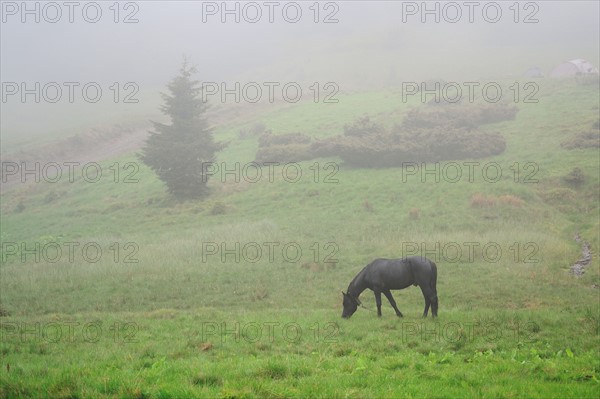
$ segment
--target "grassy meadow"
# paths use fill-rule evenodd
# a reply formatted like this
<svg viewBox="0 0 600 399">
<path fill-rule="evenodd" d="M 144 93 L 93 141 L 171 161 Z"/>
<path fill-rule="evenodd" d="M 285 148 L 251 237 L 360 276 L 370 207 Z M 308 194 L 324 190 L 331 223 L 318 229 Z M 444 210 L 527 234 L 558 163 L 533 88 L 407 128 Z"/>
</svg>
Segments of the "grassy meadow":
<svg viewBox="0 0 600 399">
<path fill-rule="evenodd" d="M 600 271 L 597 256 L 599 245 L 599 158 L 597 148 L 566 150 L 559 145 L 570 135 L 590 129 L 600 113 L 596 86 L 540 81 L 539 103 L 515 103 L 519 110 L 515 120 L 482 126 L 483 130 L 502 132 L 508 145 L 504 154 L 490 158 L 455 162 L 476 162 L 471 180 L 466 166 L 457 180 L 449 162 L 438 163 L 438 176 L 398 168 L 368 169 L 348 168 L 338 158 L 300 162 L 296 168 L 261 168 L 262 178 L 255 182 L 253 169 L 245 168 L 255 157 L 258 137 L 240 138 L 236 132 L 262 122 L 276 134 L 302 132 L 318 138 L 341 134 L 345 125 L 364 114 L 389 126 L 399 122 L 410 107 L 423 106 L 416 97 L 404 104 L 399 90 L 338 94 L 338 104 L 288 103 L 236 118 L 215 128 L 215 138 L 230 143 L 219 155 L 219 166 L 232 170 L 239 164 L 240 176 L 217 172 L 209 182 L 212 192 L 206 200 L 177 203 L 168 196 L 160 180 L 132 154 L 94 161 L 102 165 L 102 176 L 94 183 L 86 182 L 77 169 L 74 181 L 27 183 L 3 192 L 1 199 L 2 263 L 0 267 L 0 397 L 125 398 L 208 397 L 212 398 L 295 397 L 339 398 L 348 397 L 598 397 L 600 390 Z M 439 319 L 422 319 L 423 297 L 416 286 L 393 293 L 404 318 L 398 319 L 384 297 L 381 318 L 376 318 L 374 294 L 366 290 L 361 297 L 364 307 L 348 320 L 341 319 L 341 292 L 364 266 L 378 257 L 395 258 L 423 254 L 438 264 Z M 576 233 L 590 243 L 594 257 L 582 278 L 569 274 L 569 267 L 581 257 L 581 244 L 573 239 Z M 575 187 L 563 179 L 578 166 L 586 179 Z"/>
</svg>

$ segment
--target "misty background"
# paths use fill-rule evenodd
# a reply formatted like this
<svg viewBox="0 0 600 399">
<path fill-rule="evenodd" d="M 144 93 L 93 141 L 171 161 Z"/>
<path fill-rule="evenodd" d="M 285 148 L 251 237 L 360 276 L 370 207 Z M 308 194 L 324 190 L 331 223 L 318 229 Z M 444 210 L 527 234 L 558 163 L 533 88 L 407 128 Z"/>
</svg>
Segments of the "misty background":
<svg viewBox="0 0 600 399">
<path fill-rule="evenodd" d="M 100 2 L 104 16 L 95 24 L 83 21 L 80 8 L 75 10 L 75 22 L 69 23 L 65 14 L 58 23 L 34 22 L 32 15 L 22 24 L 19 15 L 6 15 L 6 2 L 2 2 L 1 49 L 1 82 L 25 82 L 32 87 L 34 83 L 60 82 L 98 82 L 104 91 L 99 103 L 87 103 L 77 94 L 72 105 L 64 97 L 55 104 L 43 102 L 36 104 L 31 95 L 26 103 L 21 103 L 19 95 L 3 100 L 0 130 L 3 145 L 48 136 L 73 134 L 91 125 L 160 118 L 160 92 L 165 91 L 167 82 L 178 73 L 184 53 L 198 69 L 197 79 L 204 82 L 282 82 L 298 82 L 305 88 L 316 82 L 337 82 L 341 92 L 400 87 L 402 82 L 441 79 L 449 81 L 469 81 L 511 78 L 523 80 L 523 72 L 530 67 L 539 66 L 547 75 L 558 63 L 581 57 L 599 66 L 599 3 L 595 1 L 556 1 L 534 2 L 539 9 L 535 15 L 537 23 L 515 23 L 509 7 L 515 2 L 500 2 L 504 14 L 498 23 L 488 23 L 482 18 L 481 7 L 475 8 L 474 23 L 469 22 L 465 6 L 460 22 L 435 22 L 430 14 L 426 23 L 420 22 L 421 14 L 408 16 L 405 23 L 402 18 L 403 2 L 379 1 L 337 1 L 336 23 L 315 23 L 310 8 L 313 2 L 299 2 L 304 14 L 297 24 L 288 23 L 282 18 L 281 7 L 275 9 L 275 23 L 269 23 L 265 8 L 260 23 L 234 22 L 231 14 L 223 24 L 220 14 L 210 16 L 203 22 L 203 2 L 177 2 L 137 1 L 136 23 L 114 23 L 110 3 Z M 114 82 L 135 82 L 139 88 L 137 104 L 114 103 L 109 87 Z M 219 104 L 215 95 L 212 107 L 227 107 L 231 104 Z M 320 20 L 334 9 L 321 10 Z M 121 20 L 130 11 L 121 9 Z M 521 9 L 521 20 L 530 12 Z"/>
</svg>

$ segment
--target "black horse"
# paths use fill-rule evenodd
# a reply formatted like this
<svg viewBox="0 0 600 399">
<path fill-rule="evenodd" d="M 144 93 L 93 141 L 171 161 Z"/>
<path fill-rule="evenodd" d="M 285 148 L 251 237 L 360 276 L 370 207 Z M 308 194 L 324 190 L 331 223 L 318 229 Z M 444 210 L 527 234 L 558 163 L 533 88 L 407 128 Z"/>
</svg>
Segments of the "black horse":
<svg viewBox="0 0 600 399">
<path fill-rule="evenodd" d="M 425 302 L 424 316 L 425 318 L 431 305 L 433 317 L 437 317 L 438 303 L 436 286 L 437 278 L 437 265 L 432 261 L 420 255 L 401 259 L 376 259 L 365 267 L 359 272 L 348 286 L 347 293 L 343 292 L 343 309 L 342 318 L 350 318 L 360 304 L 359 296 L 367 288 L 373 290 L 375 295 L 378 316 L 381 317 L 381 292 L 385 295 L 394 309 L 398 317 L 402 317 L 390 290 L 403 289 L 413 285 L 421 287 Z"/>
</svg>

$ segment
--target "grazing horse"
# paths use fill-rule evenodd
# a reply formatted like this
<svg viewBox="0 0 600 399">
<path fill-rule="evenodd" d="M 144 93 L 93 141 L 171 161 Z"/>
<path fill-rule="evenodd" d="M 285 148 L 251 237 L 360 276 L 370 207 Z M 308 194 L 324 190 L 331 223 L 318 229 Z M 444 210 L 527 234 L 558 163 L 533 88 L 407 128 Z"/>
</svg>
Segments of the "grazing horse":
<svg viewBox="0 0 600 399">
<path fill-rule="evenodd" d="M 414 256 L 400 259 L 376 259 L 361 270 L 354 278 L 349 285 L 346 293 L 343 292 L 343 309 L 342 318 L 350 318 L 360 304 L 359 296 L 367 288 L 371 289 L 375 295 L 378 316 L 381 317 L 381 292 L 386 296 L 399 318 L 403 316 L 398 308 L 390 290 L 404 289 L 411 285 L 420 286 L 425 300 L 425 306 L 423 317 L 426 317 L 431 305 L 433 317 L 437 317 L 438 303 L 436 286 L 437 276 L 437 265 L 432 261 L 422 256 Z"/>
</svg>

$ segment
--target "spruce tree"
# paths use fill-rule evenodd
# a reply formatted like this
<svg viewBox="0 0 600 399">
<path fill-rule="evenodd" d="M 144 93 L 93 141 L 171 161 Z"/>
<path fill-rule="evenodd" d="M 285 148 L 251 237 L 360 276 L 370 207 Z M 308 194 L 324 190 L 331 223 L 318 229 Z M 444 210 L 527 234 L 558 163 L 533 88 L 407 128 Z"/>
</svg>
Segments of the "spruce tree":
<svg viewBox="0 0 600 399">
<path fill-rule="evenodd" d="M 214 141 L 212 131 L 204 117 L 208 106 L 200 97 L 202 90 L 198 82 L 191 77 L 197 70 L 184 61 L 179 74 L 169 82 L 167 87 L 170 94 L 161 93 L 164 103 L 160 110 L 171 118 L 171 125 L 153 122 L 154 130 L 150 134 L 139 157 L 144 163 L 150 167 L 167 186 L 170 193 L 176 198 L 182 200 L 200 198 L 208 194 L 206 164 L 215 160 L 215 153 L 224 148 L 224 144 Z"/>
</svg>

